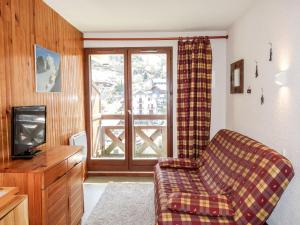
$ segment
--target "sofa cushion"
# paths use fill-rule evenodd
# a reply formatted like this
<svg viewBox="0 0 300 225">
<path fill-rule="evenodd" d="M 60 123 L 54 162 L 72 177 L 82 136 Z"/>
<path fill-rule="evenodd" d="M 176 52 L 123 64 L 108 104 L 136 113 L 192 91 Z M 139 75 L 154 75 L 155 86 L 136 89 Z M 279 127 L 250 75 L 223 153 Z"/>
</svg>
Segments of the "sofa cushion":
<svg viewBox="0 0 300 225">
<path fill-rule="evenodd" d="M 197 169 L 201 166 L 201 162 L 196 160 L 187 159 L 175 158 L 160 158 L 158 161 L 160 167 L 167 168 L 176 168 L 193 169 Z"/>
<path fill-rule="evenodd" d="M 199 193 L 208 193 L 202 182 L 199 175 L 199 170 L 176 169 L 174 168 L 161 168 L 158 163 L 155 167 L 154 179 L 155 189 L 155 203 L 156 225 L 213 225 L 236 225 L 235 221 L 231 217 L 227 217 L 223 216 L 217 217 L 198 215 L 187 213 L 179 213 L 168 209 L 167 205 L 170 195 L 174 192 Z"/>
<path fill-rule="evenodd" d="M 179 192 L 170 194 L 168 202 L 168 207 L 169 209 L 177 212 L 181 212 L 199 215 L 216 216 L 221 216 L 234 217 L 234 210 L 231 205 L 229 200 L 226 195 L 214 194 L 210 195 L 208 194 L 204 194 L 186 193 Z"/>
</svg>

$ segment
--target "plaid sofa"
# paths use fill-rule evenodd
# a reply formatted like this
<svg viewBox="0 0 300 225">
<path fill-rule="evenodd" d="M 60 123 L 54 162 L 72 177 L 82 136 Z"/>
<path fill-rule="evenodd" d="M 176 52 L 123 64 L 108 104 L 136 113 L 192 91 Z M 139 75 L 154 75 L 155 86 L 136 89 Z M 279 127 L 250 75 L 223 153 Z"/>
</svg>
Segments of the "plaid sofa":
<svg viewBox="0 0 300 225">
<path fill-rule="evenodd" d="M 175 163 L 173 159 L 163 159 L 155 167 L 154 178 L 155 182 L 155 199 L 156 225 L 221 225 L 225 224 L 234 225 L 263 225 L 272 212 L 283 192 L 292 178 L 294 173 L 291 163 L 287 159 L 268 147 L 239 133 L 227 130 L 220 130 L 211 141 L 208 146 L 202 157 L 198 168 L 183 166 L 186 165 L 196 165 L 193 163 L 185 163 L 189 160 L 185 160 L 182 167 Z M 173 193 L 181 193 L 179 192 L 211 195 L 227 193 L 234 211 L 234 216 L 230 217 L 222 216 L 197 215 L 190 213 L 186 213 L 171 211 L 168 207 L 169 196 Z M 168 161 L 172 162 L 170 167 L 166 166 Z M 174 164 L 178 166 L 171 166 Z"/>
</svg>

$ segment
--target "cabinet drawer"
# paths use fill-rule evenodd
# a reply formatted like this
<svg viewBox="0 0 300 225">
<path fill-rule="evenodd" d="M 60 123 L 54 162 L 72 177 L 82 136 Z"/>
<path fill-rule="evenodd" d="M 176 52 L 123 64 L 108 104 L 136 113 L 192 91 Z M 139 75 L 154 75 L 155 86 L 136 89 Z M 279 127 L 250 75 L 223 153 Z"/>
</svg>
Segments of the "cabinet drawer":
<svg viewBox="0 0 300 225">
<path fill-rule="evenodd" d="M 68 170 L 70 170 L 71 169 L 82 161 L 82 153 L 80 152 L 78 152 L 67 159 L 68 163 Z"/>
<path fill-rule="evenodd" d="M 46 171 L 45 170 L 44 177 L 44 181 L 42 189 L 44 189 L 64 175 L 67 171 L 67 161 L 65 160 L 63 161 L 57 165 L 51 168 Z"/>
</svg>

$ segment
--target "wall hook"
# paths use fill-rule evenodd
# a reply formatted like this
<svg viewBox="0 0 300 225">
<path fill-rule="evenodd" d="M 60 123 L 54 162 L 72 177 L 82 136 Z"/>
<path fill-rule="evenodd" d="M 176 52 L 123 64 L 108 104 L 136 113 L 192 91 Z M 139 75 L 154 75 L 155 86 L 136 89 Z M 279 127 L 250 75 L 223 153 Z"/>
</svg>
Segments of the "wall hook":
<svg viewBox="0 0 300 225">
<path fill-rule="evenodd" d="M 269 42 L 270 48 L 270 52 L 269 61 L 271 62 L 273 59 L 273 46 L 272 42 Z"/>
<path fill-rule="evenodd" d="M 261 100 L 261 105 L 263 105 L 265 101 L 263 92 L 263 88 L 260 90 L 262 91 Z"/>
<path fill-rule="evenodd" d="M 255 61 L 256 65 L 255 77 L 256 79 L 259 75 L 258 70 L 258 61 Z"/>
</svg>

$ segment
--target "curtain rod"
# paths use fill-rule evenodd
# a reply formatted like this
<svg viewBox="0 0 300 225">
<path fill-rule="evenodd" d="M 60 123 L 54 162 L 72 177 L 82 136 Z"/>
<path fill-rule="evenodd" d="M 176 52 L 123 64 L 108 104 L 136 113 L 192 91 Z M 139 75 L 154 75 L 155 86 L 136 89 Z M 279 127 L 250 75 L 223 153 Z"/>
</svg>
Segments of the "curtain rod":
<svg viewBox="0 0 300 225">
<path fill-rule="evenodd" d="M 194 38 L 192 37 L 163 37 L 159 38 L 82 38 L 83 41 L 151 41 L 168 40 L 177 40 L 182 39 L 186 40 Z M 228 35 L 224 36 L 204 36 L 202 37 L 207 37 L 210 39 L 228 39 Z"/>
</svg>

